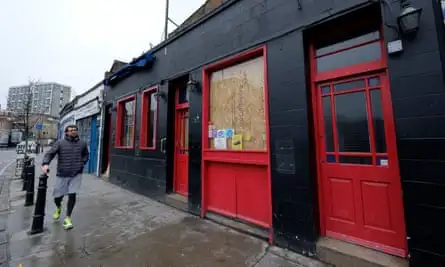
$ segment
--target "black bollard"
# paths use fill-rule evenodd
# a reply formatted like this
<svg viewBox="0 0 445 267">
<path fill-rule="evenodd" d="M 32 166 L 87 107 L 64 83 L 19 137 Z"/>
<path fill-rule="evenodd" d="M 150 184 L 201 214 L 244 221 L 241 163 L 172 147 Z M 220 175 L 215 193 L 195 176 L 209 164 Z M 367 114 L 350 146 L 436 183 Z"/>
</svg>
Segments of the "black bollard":
<svg viewBox="0 0 445 267">
<path fill-rule="evenodd" d="M 21 177 L 23 182 L 22 191 L 26 191 L 28 186 L 28 180 L 26 174 L 26 168 L 30 162 L 28 156 L 26 155 L 23 160 L 22 171 Z"/>
<path fill-rule="evenodd" d="M 27 186 L 25 202 L 25 207 L 34 205 L 34 201 L 35 181 L 35 166 L 33 162 L 30 162 L 25 169 L 25 173 L 27 182 Z"/>
<path fill-rule="evenodd" d="M 48 175 L 44 173 L 44 174 L 40 175 L 39 180 L 38 188 L 37 197 L 34 213 L 31 229 L 29 232 L 30 235 L 41 233 L 44 231 L 44 221 L 45 213 L 46 199 L 47 183 Z"/>
<path fill-rule="evenodd" d="M 23 184 L 22 187 L 22 191 L 25 191 L 27 187 L 27 182 L 25 172 L 25 168 L 23 167 L 21 175 L 22 183 Z"/>
</svg>

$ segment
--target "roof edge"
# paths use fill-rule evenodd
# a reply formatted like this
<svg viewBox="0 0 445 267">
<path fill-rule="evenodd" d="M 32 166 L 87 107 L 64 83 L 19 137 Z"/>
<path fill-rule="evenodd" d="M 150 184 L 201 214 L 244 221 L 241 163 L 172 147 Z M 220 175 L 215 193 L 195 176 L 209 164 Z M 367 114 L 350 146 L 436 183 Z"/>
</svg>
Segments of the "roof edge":
<svg viewBox="0 0 445 267">
<path fill-rule="evenodd" d="M 138 57 L 112 74 L 109 78 L 112 76 L 126 67 L 130 64 L 132 64 L 137 61 L 146 56 L 151 54 L 152 55 L 168 45 L 169 44 L 175 41 L 187 33 L 206 21 L 221 12 L 240 0 L 228 0 L 224 2 L 219 6 L 211 11 L 200 18 L 181 29 L 176 33 L 172 36 L 163 41 Z M 107 86 L 106 81 L 108 78 L 103 78 L 102 83 Z"/>
<path fill-rule="evenodd" d="M 81 94 L 76 96 L 75 98 L 79 98 L 84 96 L 93 91 L 102 85 L 103 85 L 103 81 L 100 81 L 97 83 L 92 87 L 86 91 Z"/>
</svg>

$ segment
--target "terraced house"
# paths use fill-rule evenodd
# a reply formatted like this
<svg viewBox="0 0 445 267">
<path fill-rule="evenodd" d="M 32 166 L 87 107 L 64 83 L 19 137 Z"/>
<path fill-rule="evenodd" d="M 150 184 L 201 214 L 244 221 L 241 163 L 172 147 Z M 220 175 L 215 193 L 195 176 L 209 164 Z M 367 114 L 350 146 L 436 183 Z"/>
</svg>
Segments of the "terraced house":
<svg viewBox="0 0 445 267">
<path fill-rule="evenodd" d="M 110 163 L 109 180 L 140 193 L 187 210 L 202 217 L 219 220 L 267 239 L 272 243 L 341 266 L 445 266 L 444 224 L 445 220 L 444 176 L 445 170 L 445 88 L 444 84 L 445 36 L 441 0 L 227 0 L 209 1 L 189 20 L 158 46 L 115 71 L 105 79 L 105 117 L 103 155 Z"/>
</svg>

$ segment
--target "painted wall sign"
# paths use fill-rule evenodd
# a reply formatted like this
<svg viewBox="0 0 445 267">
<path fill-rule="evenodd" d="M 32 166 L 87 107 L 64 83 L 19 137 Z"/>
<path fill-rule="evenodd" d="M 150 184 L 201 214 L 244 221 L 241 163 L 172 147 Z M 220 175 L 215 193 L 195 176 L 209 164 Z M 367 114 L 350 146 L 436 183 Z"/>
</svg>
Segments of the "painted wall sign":
<svg viewBox="0 0 445 267">
<path fill-rule="evenodd" d="M 87 117 L 91 116 L 100 112 L 100 110 L 97 101 L 93 101 L 83 106 L 73 112 L 75 112 L 75 119 L 78 120 Z"/>
</svg>

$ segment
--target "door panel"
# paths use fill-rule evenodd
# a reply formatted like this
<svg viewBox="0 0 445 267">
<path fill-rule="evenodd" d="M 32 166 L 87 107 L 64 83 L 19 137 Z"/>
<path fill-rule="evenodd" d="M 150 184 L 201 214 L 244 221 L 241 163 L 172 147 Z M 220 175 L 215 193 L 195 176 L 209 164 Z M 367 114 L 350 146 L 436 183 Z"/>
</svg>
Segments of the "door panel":
<svg viewBox="0 0 445 267">
<path fill-rule="evenodd" d="M 269 223 L 269 218 L 270 214 L 266 208 L 269 203 L 269 199 L 267 198 L 268 192 L 267 181 L 268 183 L 267 167 L 261 166 L 243 165 L 239 165 L 235 167 L 236 169 L 236 209 L 237 217 L 245 221 L 250 222 L 265 227 L 270 227 Z"/>
<path fill-rule="evenodd" d="M 355 223 L 355 216 L 353 191 L 353 183 L 352 179 L 336 178 L 329 178 L 329 195 L 330 197 L 328 201 L 331 202 L 332 219 L 341 220 L 350 223 Z"/>
<path fill-rule="evenodd" d="M 236 218 L 236 198 L 237 200 L 236 191 L 236 176 L 237 168 L 230 164 L 217 162 L 208 163 L 206 181 L 206 186 L 208 210 L 222 214 L 231 217 Z"/>
<path fill-rule="evenodd" d="M 260 166 L 240 164 L 213 162 L 208 162 L 206 186 L 208 210 L 227 216 L 258 225 L 266 228 L 270 227 L 270 212 L 265 208 L 269 203 L 268 192 L 267 182 L 268 182 L 267 166 Z"/>
<path fill-rule="evenodd" d="M 189 130 L 188 126 L 189 114 L 188 109 L 184 109 L 180 109 L 176 111 L 176 127 L 175 131 L 176 135 L 175 142 L 175 157 L 174 184 L 174 188 L 175 192 L 184 195 L 188 195 L 188 140 Z"/>
<path fill-rule="evenodd" d="M 370 182 L 366 181 L 361 183 L 361 187 L 363 204 L 364 216 L 364 223 L 365 227 L 384 229 L 390 231 L 394 228 L 390 219 L 391 215 L 388 199 L 390 199 L 390 191 L 389 193 L 390 183 L 374 182 Z"/>
<path fill-rule="evenodd" d="M 332 237 L 346 240 L 401 256 L 405 254 L 404 248 L 406 243 L 403 216 L 403 207 L 400 180 L 398 169 L 393 121 L 393 117 L 390 106 L 389 91 L 385 74 L 367 76 L 357 77 L 351 79 L 326 82 L 317 85 L 318 105 L 320 141 L 320 164 L 322 187 L 324 198 L 326 235 Z"/>
</svg>

